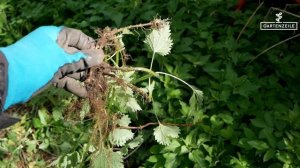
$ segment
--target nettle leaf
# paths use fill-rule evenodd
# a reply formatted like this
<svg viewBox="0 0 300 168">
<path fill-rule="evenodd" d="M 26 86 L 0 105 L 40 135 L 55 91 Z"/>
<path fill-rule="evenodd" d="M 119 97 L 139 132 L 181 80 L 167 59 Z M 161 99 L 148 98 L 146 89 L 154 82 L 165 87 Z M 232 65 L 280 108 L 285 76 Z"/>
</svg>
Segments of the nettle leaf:
<svg viewBox="0 0 300 168">
<path fill-rule="evenodd" d="M 121 154 L 120 152 L 114 152 L 110 150 L 105 150 L 105 149 L 100 152 L 98 152 L 94 158 L 92 160 L 92 167 L 95 168 L 124 168 L 122 155 Z"/>
<path fill-rule="evenodd" d="M 193 92 L 193 96 L 195 96 L 195 98 L 199 105 L 201 105 L 203 101 L 203 92 L 200 90 L 194 87 Z"/>
<path fill-rule="evenodd" d="M 152 93 L 154 89 L 155 85 L 155 81 L 152 81 L 150 85 L 149 86 L 148 88 L 147 86 L 147 90 L 150 96 L 151 94 L 152 96 Z M 150 97 L 152 97 L 151 95 Z"/>
<path fill-rule="evenodd" d="M 142 135 L 140 135 L 138 136 L 130 142 L 128 143 L 128 147 L 131 149 L 133 149 L 137 147 L 141 144 L 143 143 L 144 139 Z"/>
<path fill-rule="evenodd" d="M 169 22 L 165 21 L 160 29 L 153 29 L 151 33 L 147 35 L 145 40 L 144 41 L 149 48 L 150 48 L 152 52 L 156 53 L 162 56 L 169 54 L 173 44 L 173 42 L 170 36 L 171 36 L 170 26 Z"/>
<path fill-rule="evenodd" d="M 165 145 L 169 145 L 171 141 L 171 138 L 178 138 L 180 133 L 180 131 L 179 127 L 175 126 L 166 126 L 162 124 L 159 124 L 159 126 L 155 128 L 154 127 L 154 132 L 155 140 L 160 144 Z"/>
<path fill-rule="evenodd" d="M 142 110 L 135 97 L 132 90 L 129 88 L 127 88 L 125 89 L 119 86 L 115 86 L 109 96 L 111 98 L 111 102 L 109 104 L 113 106 L 118 109 L 118 111 L 122 112 L 123 113 L 132 112 L 136 112 Z"/>
<path fill-rule="evenodd" d="M 134 135 L 135 134 L 131 132 L 131 130 L 119 128 L 116 128 L 110 133 L 109 138 L 112 144 L 118 146 L 124 146 L 127 141 L 133 139 Z M 121 126 L 128 126 L 131 122 L 130 118 L 126 115 L 125 114 L 122 118 L 117 121 L 118 125 Z"/>
<path fill-rule="evenodd" d="M 115 128 L 117 129 L 115 129 L 111 132 L 109 137 L 112 144 L 118 146 L 124 146 L 127 141 L 130 140 L 134 137 L 134 133 L 131 132 L 131 130 L 125 129 Z"/>
<path fill-rule="evenodd" d="M 128 126 L 131 122 L 130 117 L 129 119 L 128 115 L 123 115 L 122 118 L 117 121 L 118 125 L 121 126 Z"/>
<path fill-rule="evenodd" d="M 128 108 L 129 107 L 133 112 L 141 111 L 142 109 L 139 104 L 138 104 L 136 99 L 131 97 L 132 98 L 128 98 L 128 100 L 126 104 Z"/>
</svg>

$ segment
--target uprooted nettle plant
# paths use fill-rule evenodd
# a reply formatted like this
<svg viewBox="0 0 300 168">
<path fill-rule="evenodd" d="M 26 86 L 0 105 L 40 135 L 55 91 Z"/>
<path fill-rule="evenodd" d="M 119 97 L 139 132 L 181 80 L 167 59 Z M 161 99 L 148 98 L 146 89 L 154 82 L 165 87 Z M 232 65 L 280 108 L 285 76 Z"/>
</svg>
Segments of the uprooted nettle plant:
<svg viewBox="0 0 300 168">
<path fill-rule="evenodd" d="M 87 101 L 89 117 L 93 118 L 94 124 L 90 142 L 87 147 L 88 152 L 92 153 L 91 164 L 94 167 L 108 167 L 117 168 L 124 167 L 123 160 L 133 154 L 138 147 L 142 144 L 144 140 L 143 135 L 132 130 L 152 129 L 155 140 L 160 144 L 168 146 L 173 138 L 178 138 L 180 133 L 180 126 L 191 126 L 199 120 L 196 113 L 199 111 L 202 100 L 202 91 L 173 75 L 168 73 L 152 70 L 154 62 L 156 56 L 165 56 L 170 53 L 173 43 L 171 36 L 170 23 L 169 19 L 155 19 L 148 23 L 133 25 L 121 28 L 111 28 L 97 29 L 98 38 L 96 47 L 103 49 L 106 56 L 104 62 L 100 65 L 90 69 L 89 76 L 85 83 L 88 93 L 88 101 Z M 157 81 L 163 82 L 160 78 L 168 77 L 181 82 L 191 89 L 191 94 L 189 112 L 189 117 L 193 119 L 194 123 L 163 123 L 154 110 L 156 121 L 150 121 L 141 125 L 130 125 L 132 119 L 129 117 L 134 113 L 134 115 L 144 115 L 136 112 L 143 111 L 139 103 L 146 103 L 151 105 L 151 102 L 155 101 L 152 94 Z M 152 57 L 149 67 L 132 67 L 127 65 L 128 55 L 126 52 L 126 47 L 122 41 L 127 35 L 139 36 L 135 39 L 144 43 Z M 142 33 L 145 36 L 143 41 L 139 40 Z"/>
</svg>

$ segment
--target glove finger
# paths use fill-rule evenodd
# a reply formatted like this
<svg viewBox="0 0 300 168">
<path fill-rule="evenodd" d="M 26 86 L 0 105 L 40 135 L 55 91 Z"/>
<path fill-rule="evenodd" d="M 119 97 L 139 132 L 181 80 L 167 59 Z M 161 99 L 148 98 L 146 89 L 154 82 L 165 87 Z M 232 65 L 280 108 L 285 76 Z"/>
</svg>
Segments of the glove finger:
<svg viewBox="0 0 300 168">
<path fill-rule="evenodd" d="M 101 64 L 103 62 L 104 56 L 103 51 L 100 49 L 91 49 L 87 50 L 79 51 L 86 55 L 87 56 L 81 59 L 77 62 L 66 64 L 60 68 L 58 72 L 55 75 L 55 77 L 59 78 L 59 79 L 70 74 L 72 74 L 84 71 L 91 67 Z"/>
<path fill-rule="evenodd" d="M 70 54 L 73 54 L 79 51 L 77 48 L 73 47 L 64 47 L 64 51 Z"/>
<path fill-rule="evenodd" d="M 8 115 L 9 114 L 1 113 L 0 116 L 0 130 L 3 129 L 4 129 L 20 121 L 20 120 L 19 118 L 15 118 Z"/>
<path fill-rule="evenodd" d="M 85 49 L 89 49 L 94 47 L 95 45 L 95 40 L 92 38 L 83 33 L 81 30 L 74 29 L 72 28 L 64 27 L 59 34 L 58 38 L 57 39 L 57 43 L 63 48 L 70 47 L 74 47 L 81 50 Z"/>
<path fill-rule="evenodd" d="M 104 58 L 104 54 L 102 49 L 90 49 L 88 50 L 84 50 L 80 51 L 83 52 L 86 56 L 87 54 L 87 58 L 85 60 L 86 63 L 89 68 L 100 64 L 102 63 Z"/>
<path fill-rule="evenodd" d="M 54 82 L 54 86 L 61 88 L 63 88 L 68 91 L 80 97 L 86 98 L 87 96 L 87 91 L 82 83 L 72 78 L 66 76 L 66 77 L 59 79 L 58 80 Z"/>
<path fill-rule="evenodd" d="M 67 76 L 76 80 L 83 81 L 85 81 L 87 77 L 88 73 L 88 72 L 86 69 L 85 71 L 77 72 L 78 73 L 68 74 Z"/>
</svg>

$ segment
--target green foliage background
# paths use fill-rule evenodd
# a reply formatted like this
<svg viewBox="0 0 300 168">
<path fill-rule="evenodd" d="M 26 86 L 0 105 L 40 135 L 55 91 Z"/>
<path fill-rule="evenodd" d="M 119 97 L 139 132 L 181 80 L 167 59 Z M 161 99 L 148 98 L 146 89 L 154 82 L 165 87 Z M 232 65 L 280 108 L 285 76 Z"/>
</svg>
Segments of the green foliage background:
<svg viewBox="0 0 300 168">
<path fill-rule="evenodd" d="M 236 42 L 237 36 L 258 4 L 251 4 L 242 12 L 234 11 L 235 0 L 204 0 L 200 1 L 186 0 L 174 0 L 170 1 L 154 0 L 105 0 L 101 1 L 91 0 L 80 1 L 70 0 L 26 0 L 20 1 L 6 0 L 0 2 L 0 45 L 5 46 L 14 42 L 34 29 L 42 25 L 63 25 L 79 29 L 94 37 L 93 29 L 99 27 L 119 27 L 151 21 L 157 15 L 163 18 L 171 18 L 172 37 L 174 41 L 174 45 L 171 55 L 159 58 L 155 65 L 154 69 L 162 69 L 167 72 L 175 75 L 200 88 L 204 93 L 203 109 L 199 110 L 196 115 L 199 121 L 191 127 L 181 127 L 181 134 L 180 138 L 173 140 L 170 146 L 158 145 L 150 134 L 151 129 L 143 131 L 145 141 L 139 149 L 124 161 L 127 167 L 220 167 L 250 167 L 291 168 L 300 166 L 300 112 L 299 105 L 300 95 L 299 38 L 293 39 L 270 50 L 253 61 L 249 63 L 255 56 L 274 44 L 294 35 L 300 31 L 259 31 L 259 22 L 263 20 L 268 11 L 267 6 L 260 9 L 241 36 L 240 40 Z M 22 122 L 2 133 L 0 141 L 0 167 L 13 167 L 24 165 L 31 167 L 43 167 L 59 157 L 63 160 L 66 155 L 75 167 L 86 167 L 91 159 L 87 152 L 91 150 L 85 145 L 89 138 L 86 133 L 90 125 L 89 121 L 82 120 L 78 121 L 72 120 L 72 116 L 66 116 L 64 112 L 74 101 L 76 97 L 56 89 L 50 89 L 26 104 L 25 108 L 17 108 L 18 114 L 23 115 Z M 190 90 L 171 78 L 164 78 L 164 84 L 158 85 L 154 94 L 156 100 L 153 104 L 153 109 L 148 107 L 139 116 L 138 122 L 131 124 L 136 125 L 145 123 L 155 119 L 153 112 L 154 110 L 163 121 L 175 123 L 193 123 L 185 120 L 190 110 L 189 104 Z M 133 51 L 131 64 L 137 66 L 149 66 L 150 58 L 143 50 L 139 50 L 143 44 L 132 43 L 128 42 L 129 51 Z M 289 16 L 284 14 L 283 18 L 289 21 L 299 21 L 299 18 Z M 274 13 L 266 17 L 268 21 L 274 21 Z M 74 109 L 74 113 L 84 113 L 84 109 Z M 299 10 L 299 5 L 294 8 Z"/>
</svg>

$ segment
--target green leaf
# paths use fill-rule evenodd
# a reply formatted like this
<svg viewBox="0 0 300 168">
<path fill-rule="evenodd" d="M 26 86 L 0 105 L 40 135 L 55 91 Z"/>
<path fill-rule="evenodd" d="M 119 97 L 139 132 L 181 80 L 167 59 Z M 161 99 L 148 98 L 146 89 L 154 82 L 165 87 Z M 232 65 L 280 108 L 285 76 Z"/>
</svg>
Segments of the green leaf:
<svg viewBox="0 0 300 168">
<path fill-rule="evenodd" d="M 227 114 L 219 114 L 218 116 L 227 124 L 228 124 L 232 125 L 233 123 L 233 117 L 231 115 Z"/>
<path fill-rule="evenodd" d="M 163 145 L 169 145 L 171 141 L 171 138 L 177 138 L 179 137 L 180 129 L 176 126 L 166 126 L 162 124 L 159 124 L 159 126 L 155 128 L 154 127 L 154 132 L 155 140 L 159 143 Z"/>
<path fill-rule="evenodd" d="M 275 156 L 275 150 L 269 150 L 264 154 L 263 161 L 266 162 Z"/>
<path fill-rule="evenodd" d="M 53 108 L 52 114 L 54 121 L 59 121 L 57 120 L 63 119 L 62 112 L 61 110 L 63 109 L 56 108 L 54 110 Z"/>
<path fill-rule="evenodd" d="M 264 118 L 266 122 L 266 124 L 270 127 L 274 127 L 274 119 L 271 113 L 269 112 L 268 112 L 264 114 Z"/>
<path fill-rule="evenodd" d="M 243 127 L 244 133 L 246 137 L 250 139 L 254 139 L 256 136 L 254 132 L 255 131 L 253 131 L 250 129 L 246 127 Z"/>
<path fill-rule="evenodd" d="M 266 128 L 262 129 L 259 133 L 259 136 L 258 136 L 260 139 L 265 138 L 268 140 L 268 144 L 273 147 L 275 147 L 277 142 L 277 140 L 274 135 L 274 130 L 271 128 Z"/>
<path fill-rule="evenodd" d="M 124 168 L 122 154 L 121 156 L 120 152 L 114 152 L 110 150 L 106 149 L 101 150 L 103 151 L 97 152 L 96 156 L 93 157 L 92 162 L 92 167 L 95 168 Z"/>
<path fill-rule="evenodd" d="M 204 155 L 202 151 L 198 149 L 196 149 L 189 153 L 188 158 L 189 156 L 189 160 L 193 161 L 198 167 L 208 167 L 208 165 L 206 161 L 204 159 Z"/>
<path fill-rule="evenodd" d="M 43 126 L 43 125 L 40 120 L 41 119 L 35 118 L 33 118 L 33 126 L 36 128 L 42 128 Z"/>
<path fill-rule="evenodd" d="M 156 163 L 158 160 L 157 156 L 153 155 L 149 157 L 147 161 L 152 163 Z"/>
<path fill-rule="evenodd" d="M 34 152 L 35 154 L 36 150 L 37 142 L 34 140 L 27 140 L 26 142 L 27 148 L 27 152 Z"/>
<path fill-rule="evenodd" d="M 224 137 L 225 138 L 230 139 L 234 133 L 234 129 L 232 127 L 228 127 L 220 130 L 220 135 Z"/>
<path fill-rule="evenodd" d="M 196 102 L 197 102 L 199 106 L 201 106 L 203 101 L 203 92 L 200 90 L 194 87 L 193 88 L 193 93 L 192 98 L 194 95 Z"/>
<path fill-rule="evenodd" d="M 38 114 L 40 119 L 41 124 L 46 125 L 47 125 L 47 121 L 48 122 L 50 118 L 48 114 L 47 115 L 47 111 L 44 107 L 43 109 L 38 110 Z"/>
<path fill-rule="evenodd" d="M 109 138 L 112 144 L 118 146 L 124 146 L 127 141 L 130 140 L 134 137 L 134 133 L 131 132 L 131 130 L 125 129 L 115 128 L 117 129 L 115 129 L 110 133 Z"/>
<path fill-rule="evenodd" d="M 255 118 L 257 119 L 251 119 L 251 123 L 255 126 L 259 128 L 263 128 L 267 127 L 267 126 L 264 120 L 260 118 Z"/>
<path fill-rule="evenodd" d="M 269 146 L 264 141 L 258 140 L 251 140 L 253 141 L 248 141 L 248 144 L 252 147 L 257 149 L 258 150 L 265 150 L 269 148 Z"/>
<path fill-rule="evenodd" d="M 133 149 L 137 147 L 141 144 L 143 143 L 144 139 L 142 135 L 138 135 L 137 137 L 132 140 L 132 141 L 128 143 L 128 147 L 131 149 Z"/>
<path fill-rule="evenodd" d="M 131 97 L 129 98 L 128 99 L 128 100 L 126 104 L 133 112 L 141 111 L 142 110 L 139 104 L 138 104 L 136 99 Z"/>
<path fill-rule="evenodd" d="M 170 24 L 168 21 L 164 20 L 159 20 L 157 19 L 158 22 L 161 22 L 162 26 L 158 29 L 153 29 L 151 33 L 147 35 L 145 41 L 144 41 L 149 48 L 150 48 L 153 53 L 156 53 L 162 56 L 169 54 L 173 44 L 171 37 L 170 28 Z"/>
<path fill-rule="evenodd" d="M 39 145 L 39 149 L 46 150 L 48 148 L 49 144 L 49 140 L 47 139 L 46 139 L 43 141 L 44 142 Z"/>
<path fill-rule="evenodd" d="M 149 86 L 149 87 L 146 88 L 148 91 L 150 97 L 152 97 L 152 93 L 154 89 L 155 85 L 155 81 L 153 80 Z"/>
</svg>

